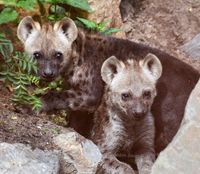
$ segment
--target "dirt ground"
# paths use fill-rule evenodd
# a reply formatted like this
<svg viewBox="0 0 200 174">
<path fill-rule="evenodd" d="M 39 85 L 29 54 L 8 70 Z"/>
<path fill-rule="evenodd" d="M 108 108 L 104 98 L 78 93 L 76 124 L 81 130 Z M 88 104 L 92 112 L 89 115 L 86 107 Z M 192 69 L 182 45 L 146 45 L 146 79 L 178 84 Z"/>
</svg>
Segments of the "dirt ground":
<svg viewBox="0 0 200 174">
<path fill-rule="evenodd" d="M 128 14 L 128 19 L 124 23 L 123 29 L 127 32 L 127 38 L 131 40 L 149 45 L 160 49 L 186 62 L 191 65 L 200 72 L 200 60 L 194 60 L 187 55 L 186 55 L 181 51 L 180 47 L 192 39 L 196 35 L 200 32 L 200 0 L 133 0 L 135 1 L 127 0 L 122 0 L 122 3 L 124 3 L 125 13 Z M 132 4 L 127 2 L 132 2 L 133 7 L 129 5 Z"/>
<path fill-rule="evenodd" d="M 128 18 L 124 23 L 123 27 L 126 32 L 128 39 L 147 44 L 165 51 L 174 56 L 188 63 L 199 71 L 200 71 L 200 61 L 191 59 L 180 51 L 179 47 L 191 39 L 200 32 L 200 0 L 143 0 L 136 0 L 133 6 L 125 6 L 128 10 Z M 51 139 L 53 135 L 62 131 L 61 127 L 54 124 L 49 121 L 49 117 L 44 115 L 36 116 L 23 114 L 11 104 L 10 99 L 11 93 L 6 89 L 2 85 L 0 82 L 0 142 L 19 142 L 32 145 L 34 147 L 38 147 L 42 149 L 52 149 Z"/>
<path fill-rule="evenodd" d="M 42 149 L 53 149 L 54 147 L 53 143 L 52 142 L 52 138 L 56 135 L 60 133 L 62 133 L 63 129 L 61 126 L 56 125 L 50 121 L 48 120 L 50 120 L 48 116 L 44 114 L 42 114 L 38 116 L 30 114 L 22 114 L 20 110 L 11 103 L 10 99 L 11 95 L 9 91 L 7 89 L 3 88 L 1 82 L 0 84 L 0 142 L 17 143 L 29 144 L 31 147 L 36 148 L 36 147 Z"/>
</svg>

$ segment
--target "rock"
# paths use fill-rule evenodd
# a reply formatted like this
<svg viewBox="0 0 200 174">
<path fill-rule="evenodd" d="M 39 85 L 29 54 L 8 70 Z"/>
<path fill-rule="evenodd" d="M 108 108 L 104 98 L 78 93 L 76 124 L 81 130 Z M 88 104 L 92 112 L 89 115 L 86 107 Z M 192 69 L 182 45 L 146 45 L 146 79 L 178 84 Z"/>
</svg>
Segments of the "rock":
<svg viewBox="0 0 200 174">
<path fill-rule="evenodd" d="M 2 103 L 6 103 L 0 92 L 0 174 L 58 174 L 73 174 L 77 173 L 80 174 L 85 172 L 88 174 L 94 173 L 101 158 L 101 154 L 97 147 L 91 141 L 86 139 L 71 129 L 62 127 L 55 124 L 47 120 L 45 114 L 34 116 L 13 112 L 12 106 L 8 109 L 1 105 Z M 29 144 L 29 146 L 23 145 L 24 144 Z M 22 144 L 17 144 L 20 142 Z"/>
<path fill-rule="evenodd" d="M 192 57 L 192 58 L 197 59 L 199 59 L 200 61 L 200 32 L 199 34 L 195 36 L 192 40 L 182 46 L 181 49 L 182 50 Z"/>
<path fill-rule="evenodd" d="M 200 117 L 200 79 L 195 88 L 192 92 L 187 103 L 183 120 L 179 130 L 173 140 L 163 152 L 161 152 L 153 167 L 152 172 L 152 174 L 196 174 L 200 173 Z"/>
<path fill-rule="evenodd" d="M 88 174 L 92 174 L 96 172 L 96 169 L 98 164 L 101 160 L 101 154 L 98 148 L 95 144 L 92 143 L 92 141 L 86 139 L 77 133 L 73 131 L 68 130 L 66 133 L 61 134 L 54 138 L 54 143 L 61 149 L 63 156 L 62 165 L 63 171 L 67 171 L 68 174 L 69 172 L 69 166 L 71 166 L 70 170 L 74 173 L 83 174 L 87 173 Z"/>
<path fill-rule="evenodd" d="M 99 1 L 95 0 L 88 0 L 89 3 L 91 7 L 94 12 L 89 15 L 89 19 L 97 22 L 98 23 L 103 22 L 101 21 L 106 21 L 106 20 L 110 22 L 110 25 L 107 27 L 110 27 L 121 28 L 122 24 L 122 20 L 119 7 L 120 5 L 121 0 L 103 0 Z M 115 34 L 115 36 L 120 37 L 125 37 L 125 33 L 123 32 L 119 32 Z"/>
<path fill-rule="evenodd" d="M 55 146 L 53 151 L 51 150 L 41 150 L 37 148 L 33 151 L 30 146 L 18 143 L 14 144 L 4 143 L 0 143 L 0 174 L 61 174 L 59 173 L 66 174 L 95 174 L 98 165 L 101 160 L 102 156 L 97 146 L 91 141 L 86 139 L 71 129 L 64 129 L 62 133 L 56 136 L 52 140 Z"/>
<path fill-rule="evenodd" d="M 30 146 L 28 146 L 21 144 L 17 144 L 1 143 L 0 146 L 0 173 L 3 174 L 58 174 L 59 172 L 59 159 L 56 152 L 50 151 L 43 151 L 38 149 L 32 150 Z"/>
</svg>

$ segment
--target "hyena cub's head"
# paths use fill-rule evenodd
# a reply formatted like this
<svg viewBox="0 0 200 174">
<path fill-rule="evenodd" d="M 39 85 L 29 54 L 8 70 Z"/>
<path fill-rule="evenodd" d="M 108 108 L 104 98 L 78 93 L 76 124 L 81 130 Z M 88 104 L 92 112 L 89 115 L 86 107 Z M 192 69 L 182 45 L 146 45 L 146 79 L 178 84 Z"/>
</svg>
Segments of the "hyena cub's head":
<svg viewBox="0 0 200 174">
<path fill-rule="evenodd" d="M 72 45 L 73 41 L 77 38 L 78 32 L 77 28 L 74 22 L 70 18 L 65 18 L 60 21 L 55 23 L 53 26 L 49 24 L 45 24 L 42 26 L 37 22 L 35 22 L 30 16 L 23 18 L 18 27 L 17 33 L 18 37 L 22 42 L 24 44 L 25 50 L 28 54 L 34 56 L 38 63 L 39 69 L 39 75 L 44 79 L 48 80 L 52 80 L 56 78 L 62 71 L 71 61 Z"/>
<path fill-rule="evenodd" d="M 161 75 L 162 71 L 162 66 L 158 58 L 154 55 L 149 53 L 146 57 L 138 61 L 130 59 L 125 62 L 119 60 L 113 56 L 107 59 L 103 64 L 101 70 L 101 74 L 103 81 L 107 84 L 106 94 L 105 94 L 112 107 L 119 111 L 124 115 L 130 117 L 134 119 L 142 119 L 150 109 L 154 99 L 156 95 L 156 83 Z"/>
</svg>

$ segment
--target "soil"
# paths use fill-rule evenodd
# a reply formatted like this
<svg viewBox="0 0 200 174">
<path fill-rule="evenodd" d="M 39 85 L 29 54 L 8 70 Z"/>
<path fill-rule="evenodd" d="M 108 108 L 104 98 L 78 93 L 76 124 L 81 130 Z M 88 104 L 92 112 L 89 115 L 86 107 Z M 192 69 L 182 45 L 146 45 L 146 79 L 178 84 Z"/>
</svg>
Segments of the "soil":
<svg viewBox="0 0 200 174">
<path fill-rule="evenodd" d="M 200 32 L 200 0 L 137 0 L 122 0 L 121 4 L 122 10 L 121 10 L 123 18 L 125 18 L 125 20 L 123 28 L 125 31 L 128 39 L 138 42 L 146 44 L 160 49 L 176 57 L 189 64 L 199 71 L 200 71 L 200 61 L 192 59 L 181 51 L 180 47 L 189 41 Z"/>
<path fill-rule="evenodd" d="M 200 61 L 191 59 L 179 49 L 182 45 L 193 38 L 197 34 L 200 32 L 200 1 L 198 0 L 157 0 L 136 0 L 131 4 L 132 0 L 123 0 L 122 3 L 126 2 L 123 7 L 124 7 L 123 13 L 125 22 L 123 27 L 126 33 L 128 39 L 155 47 L 167 52 L 172 55 L 186 62 L 199 71 L 200 71 Z M 20 109 L 14 106 L 10 101 L 11 94 L 8 89 L 4 88 L 0 82 L 0 141 L 13 143 L 18 142 L 26 144 L 30 144 L 33 148 L 38 147 L 42 149 L 49 149 L 53 148 L 52 140 L 51 140 L 54 135 L 62 131 L 62 127 L 58 126 L 50 121 L 51 116 L 45 115 L 40 115 L 38 116 L 30 114 L 23 114 Z M 124 10 L 128 16 L 127 20 Z M 128 13 L 126 11 L 128 8 Z"/>
<path fill-rule="evenodd" d="M 54 146 L 52 142 L 52 139 L 55 135 L 60 133 L 64 131 L 62 127 L 55 124 L 51 122 L 48 116 L 44 114 L 39 115 L 27 114 L 23 114 L 18 106 L 13 105 L 11 101 L 10 102 L 11 94 L 0 82 L 0 142 L 17 143 L 29 144 L 33 148 L 47 149 L 49 150 L 54 148 Z"/>
</svg>

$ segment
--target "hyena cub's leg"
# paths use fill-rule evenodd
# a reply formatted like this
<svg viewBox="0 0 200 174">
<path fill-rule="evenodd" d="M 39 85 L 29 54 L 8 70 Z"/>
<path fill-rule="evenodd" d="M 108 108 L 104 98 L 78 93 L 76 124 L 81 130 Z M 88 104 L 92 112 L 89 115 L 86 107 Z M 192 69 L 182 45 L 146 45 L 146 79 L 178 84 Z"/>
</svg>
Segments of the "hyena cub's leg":
<svg viewBox="0 0 200 174">
<path fill-rule="evenodd" d="M 135 160 L 138 168 L 139 174 L 150 174 L 151 172 L 152 167 L 155 160 L 155 156 L 154 153 L 144 153 L 146 154 L 137 155 L 135 156 Z"/>
<path fill-rule="evenodd" d="M 142 124 L 138 127 L 139 131 L 138 132 L 141 130 L 144 130 L 136 137 L 142 137 L 138 142 L 140 147 L 139 151 L 136 151 L 135 154 L 135 160 L 139 173 L 140 174 L 150 174 L 151 172 L 152 167 L 155 160 L 155 150 L 154 146 L 155 132 L 155 128 L 153 115 L 150 112 L 146 114 L 146 118 L 144 119 Z"/>
<path fill-rule="evenodd" d="M 115 156 L 120 147 L 120 144 L 125 141 L 124 129 L 122 125 L 117 121 L 110 118 L 110 122 L 106 123 L 100 119 L 102 118 L 96 117 L 96 119 L 94 122 L 93 132 L 92 136 L 92 140 L 96 143 L 100 150 L 103 156 L 103 160 L 98 169 L 98 174 L 135 174 L 134 170 L 127 164 L 119 161 Z M 105 119 L 106 116 L 104 111 L 101 113 L 104 113 L 100 116 L 97 110 L 97 115 L 98 115 L 104 119 Z"/>
<path fill-rule="evenodd" d="M 48 93 L 42 97 L 42 111 L 50 111 L 56 109 L 56 110 L 63 109 L 69 109 L 73 111 L 81 110 L 92 111 L 93 111 L 95 106 L 96 106 L 96 98 L 88 94 L 81 91 L 78 91 L 74 89 L 70 89 L 63 92 L 58 92 L 52 91 Z"/>
<path fill-rule="evenodd" d="M 102 154 L 104 155 L 103 158 L 102 162 L 98 168 L 96 174 L 135 174 L 134 170 L 127 164 L 119 161 L 114 155 L 110 154 Z"/>
</svg>

